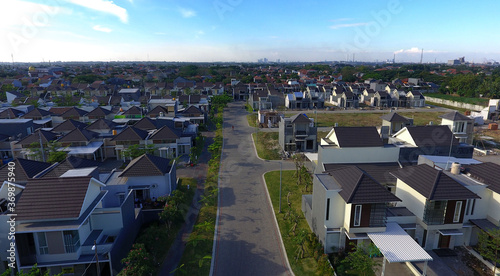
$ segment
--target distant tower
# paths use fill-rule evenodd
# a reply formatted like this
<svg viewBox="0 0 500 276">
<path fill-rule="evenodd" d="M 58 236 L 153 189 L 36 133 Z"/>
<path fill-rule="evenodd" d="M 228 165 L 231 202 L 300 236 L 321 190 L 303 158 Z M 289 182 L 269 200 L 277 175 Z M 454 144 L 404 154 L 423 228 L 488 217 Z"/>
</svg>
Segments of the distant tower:
<svg viewBox="0 0 500 276">
<path fill-rule="evenodd" d="M 395 64 L 395 60 L 396 54 L 394 52 L 393 60 L 393 64 Z"/>
<path fill-rule="evenodd" d="M 422 49 L 421 55 L 420 64 L 422 64 L 423 58 L 424 49 Z"/>
<path fill-rule="evenodd" d="M 13 67 L 14 63 L 13 52 L 12 54 L 11 52 L 12 65 Z"/>
<path fill-rule="evenodd" d="M 355 62 L 355 53 L 353 53 L 353 62 Z"/>
</svg>

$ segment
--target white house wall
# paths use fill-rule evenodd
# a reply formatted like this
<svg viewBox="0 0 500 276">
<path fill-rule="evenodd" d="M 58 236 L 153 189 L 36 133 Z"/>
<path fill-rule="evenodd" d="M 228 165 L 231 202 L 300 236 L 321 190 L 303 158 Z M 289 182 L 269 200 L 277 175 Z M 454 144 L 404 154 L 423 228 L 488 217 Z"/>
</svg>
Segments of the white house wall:
<svg viewBox="0 0 500 276">
<path fill-rule="evenodd" d="M 426 201 L 426 198 L 402 181 L 398 179 L 396 186 L 395 195 L 402 200 L 402 202 L 398 202 L 396 206 L 404 206 L 415 215 L 418 219 L 423 219 L 423 215 Z M 415 177 L 419 177 L 416 174 Z"/>
<path fill-rule="evenodd" d="M 92 178 L 90 181 L 85 197 L 80 213 L 80 215 L 87 210 L 95 199 L 97 198 L 100 193 L 102 185 L 100 185 L 98 181 Z M 70 181 L 70 178 L 68 178 L 68 181 Z"/>
<path fill-rule="evenodd" d="M 318 162 L 322 170 L 322 164 L 339 163 L 367 163 L 390 162 L 397 162 L 399 158 L 399 147 L 371 147 L 349 148 L 343 148 L 324 146 L 319 146 L 318 149 Z"/>
<path fill-rule="evenodd" d="M 123 226 L 122 219 L 122 215 L 118 207 L 111 209 L 103 209 L 97 210 L 92 214 L 91 219 L 92 229 L 103 229 L 103 234 L 108 235 L 117 235 Z"/>
<path fill-rule="evenodd" d="M 169 190 L 169 186 L 166 182 L 165 176 L 161 175 L 163 176 L 154 176 L 132 177 L 128 177 L 127 186 L 151 186 L 150 191 L 150 198 L 154 197 L 158 198 L 158 197 L 167 195 L 171 192 Z M 156 188 L 152 186 L 156 183 Z"/>
<path fill-rule="evenodd" d="M 491 199 L 489 202 L 488 210 L 487 215 L 488 213 L 488 219 L 493 222 L 497 225 L 499 225 L 500 221 L 500 194 L 493 192 L 492 191 Z"/>
</svg>

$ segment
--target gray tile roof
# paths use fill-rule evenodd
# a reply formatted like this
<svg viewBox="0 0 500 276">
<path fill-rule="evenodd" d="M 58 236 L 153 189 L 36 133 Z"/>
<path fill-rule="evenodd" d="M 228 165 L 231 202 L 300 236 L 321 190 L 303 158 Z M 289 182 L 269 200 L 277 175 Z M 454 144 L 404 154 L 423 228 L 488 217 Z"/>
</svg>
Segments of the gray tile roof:
<svg viewBox="0 0 500 276">
<path fill-rule="evenodd" d="M 400 168 L 399 164 L 396 162 L 389 162 L 385 163 L 367 163 L 345 164 L 324 164 L 325 172 L 348 166 L 355 166 L 360 169 L 378 182 L 384 185 L 391 184 L 396 184 L 396 179 L 390 172 L 394 171 Z"/>
<path fill-rule="evenodd" d="M 52 112 L 44 110 L 39 108 L 36 108 L 31 111 L 27 113 L 23 116 L 23 118 L 30 119 L 36 118 L 43 117 L 47 116 L 52 115 Z"/>
<path fill-rule="evenodd" d="M 419 147 L 449 146 L 451 142 L 453 146 L 459 144 L 458 139 L 454 138 L 453 134 L 448 126 L 442 125 L 429 125 L 427 126 L 418 126 L 406 127 L 415 143 Z"/>
<path fill-rule="evenodd" d="M 480 197 L 449 176 L 444 173 L 440 170 L 435 169 L 426 164 L 421 164 L 423 165 L 411 166 L 400 169 L 390 173 L 408 185 L 423 196 L 429 200 L 460 200 L 478 198 Z"/>
<path fill-rule="evenodd" d="M 91 117 L 103 117 L 110 114 L 111 112 L 110 110 L 100 107 L 96 107 L 95 109 L 86 114 L 86 116 Z"/>
<path fill-rule="evenodd" d="M 52 132 L 39 129 L 32 133 L 32 134 L 27 136 L 18 142 L 16 143 L 23 145 L 23 147 L 29 146 L 33 143 L 40 143 L 40 137 L 42 141 L 42 144 L 47 145 L 49 141 L 53 141 L 57 139 L 57 135 L 56 134 Z"/>
<path fill-rule="evenodd" d="M 176 133 L 167 126 L 163 126 L 154 133 L 150 138 L 150 140 L 161 140 L 178 139 L 180 138 Z"/>
<path fill-rule="evenodd" d="M 27 220 L 64 219 L 75 219 L 79 217 L 87 191 L 91 177 L 58 178 L 37 179 L 29 180 L 16 206 L 17 221 Z"/>
<path fill-rule="evenodd" d="M 346 166 L 341 168 L 335 169 L 328 172 L 343 189 L 338 193 L 345 201 L 347 203 L 356 204 L 375 203 L 379 203 L 401 201 L 401 200 L 391 193 L 383 186 L 359 168 L 355 166 Z"/>
<path fill-rule="evenodd" d="M 403 122 L 405 123 L 410 121 L 406 118 L 402 116 L 395 112 L 391 112 L 379 117 L 382 119 L 389 122 Z"/>
<path fill-rule="evenodd" d="M 80 117 L 86 115 L 88 112 L 84 110 L 74 107 L 73 107 L 61 114 L 62 117 Z"/>
<path fill-rule="evenodd" d="M 94 139 L 98 137 L 99 135 L 98 133 L 84 129 L 80 129 L 76 128 L 65 135 L 58 140 L 58 142 L 64 143 L 79 142 L 89 142 Z"/>
<path fill-rule="evenodd" d="M 440 116 L 438 117 L 445 119 L 453 121 L 471 121 L 472 119 L 456 111 L 452 111 L 454 112 L 447 113 Z"/>
<path fill-rule="evenodd" d="M 68 132 L 76 128 L 78 128 L 82 129 L 88 126 L 87 125 L 87 124 L 77 121 L 73 120 L 74 119 L 69 119 L 67 120 L 53 128 L 52 131 L 57 133 L 62 132 Z"/>
<path fill-rule="evenodd" d="M 51 164 L 49 163 L 30 160 L 26 159 L 18 158 L 13 161 L 15 164 L 14 168 L 15 178 L 16 179 L 15 183 L 22 182 L 26 182 L 28 179 L 33 177 L 40 172 L 48 168 Z M 3 165 L 5 166 L 0 167 L 0 179 L 4 180 L 8 179 L 9 168 L 8 164 Z"/>
<path fill-rule="evenodd" d="M 334 127 L 334 135 L 336 135 L 339 145 L 339 147 L 383 147 L 383 142 L 376 128 L 377 127 Z"/>
<path fill-rule="evenodd" d="M 159 116 L 160 111 L 161 112 L 165 115 L 168 114 L 168 110 L 164 107 L 160 106 L 157 106 L 154 108 L 146 114 L 150 117 L 155 117 Z"/>
<path fill-rule="evenodd" d="M 91 130 L 113 130 L 115 127 L 116 129 L 117 124 L 112 121 L 106 119 L 102 119 L 102 118 L 95 121 L 84 129 Z"/>
<path fill-rule="evenodd" d="M 82 158 L 74 156 L 68 156 L 66 159 L 54 166 L 49 170 L 43 174 L 42 178 L 60 177 L 63 174 L 69 170 L 74 169 L 94 167 L 97 167 L 101 165 L 101 163 L 97 161 L 89 159 Z"/>
<path fill-rule="evenodd" d="M 308 116 L 302 113 L 300 113 L 290 117 L 291 122 L 294 123 L 311 123 L 311 120 L 307 117 Z"/>
<path fill-rule="evenodd" d="M 490 162 L 485 162 L 485 163 L 469 165 L 464 165 L 465 169 L 465 173 L 471 177 L 476 179 L 488 185 L 488 188 L 496 193 L 500 194 L 500 165 Z"/>
<path fill-rule="evenodd" d="M 136 128 L 144 130 L 149 130 L 156 129 L 157 127 L 156 122 L 153 120 L 147 117 L 144 117 L 135 123 L 133 126 Z"/>
<path fill-rule="evenodd" d="M 131 161 L 129 164 L 119 176 L 122 177 L 152 176 L 162 176 L 169 172 L 171 168 L 170 164 L 170 159 L 168 159 L 148 154 L 145 154 Z"/>
</svg>

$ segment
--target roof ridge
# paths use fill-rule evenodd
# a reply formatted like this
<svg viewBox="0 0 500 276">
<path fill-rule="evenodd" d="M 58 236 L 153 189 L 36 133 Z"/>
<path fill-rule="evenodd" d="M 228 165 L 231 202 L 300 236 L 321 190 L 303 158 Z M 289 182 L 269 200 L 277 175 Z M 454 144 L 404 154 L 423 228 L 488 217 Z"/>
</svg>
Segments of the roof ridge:
<svg viewBox="0 0 500 276">
<path fill-rule="evenodd" d="M 429 197 L 428 195 L 429 200 L 432 200 L 434 194 L 436 189 L 441 176 L 442 172 L 441 170 L 436 170 L 437 172 L 432 189 L 430 192 Z"/>
<path fill-rule="evenodd" d="M 356 182 L 354 189 L 352 190 L 350 196 L 349 194 L 349 198 L 347 202 L 351 202 L 354 195 L 357 190 L 358 189 L 362 179 L 363 179 L 365 173 L 360 169 L 356 166 L 352 167 L 356 169 L 357 169 L 361 174 Z"/>
<path fill-rule="evenodd" d="M 147 154 L 144 154 L 147 158 L 152 164 L 152 166 L 153 164 L 155 168 L 160 174 L 164 174 L 163 173 L 154 161 L 153 159 L 152 161 L 151 157 L 154 155 Z"/>
</svg>

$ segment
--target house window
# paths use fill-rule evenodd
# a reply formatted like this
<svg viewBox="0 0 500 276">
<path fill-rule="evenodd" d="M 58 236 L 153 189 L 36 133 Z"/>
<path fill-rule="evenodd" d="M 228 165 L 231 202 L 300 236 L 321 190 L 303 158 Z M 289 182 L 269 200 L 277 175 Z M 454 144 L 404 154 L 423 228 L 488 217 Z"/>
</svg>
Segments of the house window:
<svg viewBox="0 0 500 276">
<path fill-rule="evenodd" d="M 459 222 L 460 218 L 461 211 L 462 205 L 462 201 L 457 201 L 456 203 L 454 215 L 453 220 L 453 222 Z"/>
<path fill-rule="evenodd" d="M 361 221 L 361 217 L 362 205 L 356 205 L 355 207 L 354 222 L 354 226 L 360 226 Z"/>
<path fill-rule="evenodd" d="M 465 133 L 465 131 L 466 123 L 464 122 L 456 122 L 454 123 L 453 132 L 456 133 Z"/>
<path fill-rule="evenodd" d="M 328 198 L 326 204 L 326 220 L 329 220 L 329 216 L 330 202 L 330 198 Z"/>
<path fill-rule="evenodd" d="M 42 255 L 48 254 L 48 246 L 46 236 L 44 232 L 38 232 L 37 235 L 38 244 L 39 254 Z"/>
<path fill-rule="evenodd" d="M 79 235 L 77 230 L 72 230 L 74 231 L 63 231 L 64 242 L 65 246 L 66 253 L 72 253 L 77 252 L 80 246 L 80 242 Z"/>
</svg>

